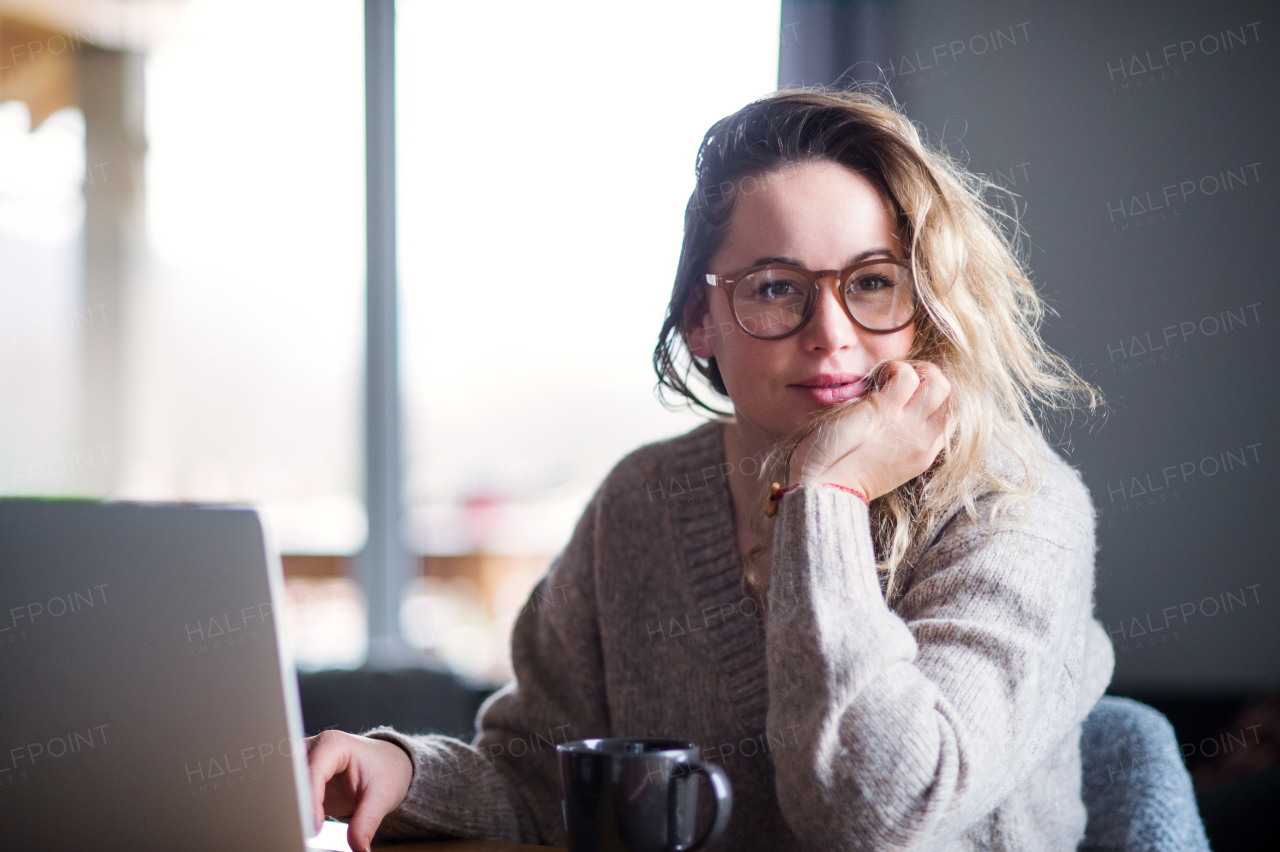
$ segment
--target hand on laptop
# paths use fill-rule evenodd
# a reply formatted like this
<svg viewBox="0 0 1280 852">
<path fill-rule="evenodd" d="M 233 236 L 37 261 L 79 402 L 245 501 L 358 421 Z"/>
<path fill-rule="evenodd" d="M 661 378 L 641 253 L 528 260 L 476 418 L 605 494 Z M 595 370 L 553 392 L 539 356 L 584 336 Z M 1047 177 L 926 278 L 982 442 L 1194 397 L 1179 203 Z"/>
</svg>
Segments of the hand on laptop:
<svg viewBox="0 0 1280 852">
<path fill-rule="evenodd" d="M 398 746 L 388 741 L 356 736 L 338 731 L 326 731 L 307 740 L 309 771 L 315 829 L 317 833 L 326 815 L 349 820 L 348 842 L 355 852 L 369 852 L 371 841 L 383 818 L 405 800 L 413 774 L 413 765 L 407 753 Z"/>
</svg>

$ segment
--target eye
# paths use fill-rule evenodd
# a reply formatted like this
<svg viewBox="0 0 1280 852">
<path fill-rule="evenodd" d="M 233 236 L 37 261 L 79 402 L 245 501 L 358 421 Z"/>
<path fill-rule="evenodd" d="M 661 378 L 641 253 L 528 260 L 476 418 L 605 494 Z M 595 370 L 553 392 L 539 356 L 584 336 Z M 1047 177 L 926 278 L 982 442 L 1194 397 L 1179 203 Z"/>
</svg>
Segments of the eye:
<svg viewBox="0 0 1280 852">
<path fill-rule="evenodd" d="M 896 282 L 890 278 L 880 273 L 871 273 L 854 278 L 850 283 L 850 289 L 856 291 L 872 291 L 890 288 L 896 286 Z"/>
<path fill-rule="evenodd" d="M 762 281 L 753 288 L 753 294 L 757 299 L 766 300 L 779 299 L 794 294 L 798 295 L 799 291 L 793 282 L 785 279 Z"/>
<path fill-rule="evenodd" d="M 793 272 L 785 269 L 767 268 L 754 273 L 744 280 L 744 288 L 750 294 L 749 298 L 752 302 L 764 304 L 782 302 L 790 303 L 798 299 L 803 300 L 808 288 L 806 283 Z"/>
</svg>

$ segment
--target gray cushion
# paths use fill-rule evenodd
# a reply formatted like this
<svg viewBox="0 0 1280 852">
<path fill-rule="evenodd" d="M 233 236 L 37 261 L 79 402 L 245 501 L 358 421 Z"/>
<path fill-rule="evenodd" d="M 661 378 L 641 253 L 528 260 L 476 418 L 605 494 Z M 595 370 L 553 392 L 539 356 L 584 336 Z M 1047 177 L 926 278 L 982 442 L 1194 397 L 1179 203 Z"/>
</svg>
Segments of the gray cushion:
<svg viewBox="0 0 1280 852">
<path fill-rule="evenodd" d="M 1208 852 L 1209 846 L 1189 776 L 1184 766 L 1173 729 L 1161 712 L 1131 699 L 1103 696 L 1083 723 L 1081 745 L 1083 772 L 1083 797 L 1088 815 L 1085 839 L 1078 848 L 1082 852 Z"/>
</svg>

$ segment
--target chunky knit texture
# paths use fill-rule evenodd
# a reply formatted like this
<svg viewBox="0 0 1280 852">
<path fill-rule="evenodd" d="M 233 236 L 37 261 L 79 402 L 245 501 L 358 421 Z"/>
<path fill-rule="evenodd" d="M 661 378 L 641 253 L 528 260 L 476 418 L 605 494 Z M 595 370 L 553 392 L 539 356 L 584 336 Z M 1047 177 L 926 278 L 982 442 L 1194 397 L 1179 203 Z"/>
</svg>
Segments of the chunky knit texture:
<svg viewBox="0 0 1280 852">
<path fill-rule="evenodd" d="M 409 736 L 384 728 L 370 733 L 400 744 L 413 758 L 414 776 L 407 800 L 384 821 L 379 837 L 475 837 L 564 845 L 555 742 L 603 736 L 676 737 L 699 744 L 731 777 L 735 798 L 732 821 L 718 848 L 736 850 L 1075 850 L 1087 817 L 1081 798 L 1081 722 L 1103 693 L 1114 667 L 1113 648 L 1093 614 L 1094 515 L 1080 476 L 1043 446 L 1043 484 L 1020 517 L 988 524 L 993 495 L 982 496 L 978 521 L 960 512 L 941 523 L 891 608 L 878 581 L 866 505 L 852 493 L 823 485 L 802 487 L 784 496 L 777 514 L 769 608 L 764 619 L 743 595 L 720 423 L 709 423 L 679 438 L 641 448 L 618 464 L 592 499 L 566 549 L 531 596 L 512 633 L 515 681 L 484 704 L 474 745 L 439 736 Z M 1005 453 L 993 462 L 1015 476 L 1020 470 Z"/>
</svg>

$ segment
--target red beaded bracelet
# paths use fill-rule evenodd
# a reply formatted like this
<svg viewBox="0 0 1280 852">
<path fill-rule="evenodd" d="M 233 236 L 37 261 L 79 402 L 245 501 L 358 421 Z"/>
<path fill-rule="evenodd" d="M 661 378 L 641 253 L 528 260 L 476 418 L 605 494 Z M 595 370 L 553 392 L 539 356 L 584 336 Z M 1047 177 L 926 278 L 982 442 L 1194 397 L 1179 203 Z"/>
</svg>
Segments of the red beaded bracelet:
<svg viewBox="0 0 1280 852">
<path fill-rule="evenodd" d="M 775 482 L 770 485 L 770 494 L 765 509 L 766 517 L 775 517 L 777 510 L 777 503 L 783 495 L 799 487 L 801 482 L 783 489 L 779 483 Z M 846 491 L 855 495 L 865 503 L 869 505 L 869 501 L 863 493 L 855 489 L 834 483 L 821 483 Z"/>
<path fill-rule="evenodd" d="M 834 483 L 822 483 L 830 486 L 835 487 L 853 494 L 863 501 L 865 504 L 869 505 L 869 500 L 864 494 L 856 489 Z"/>
</svg>

